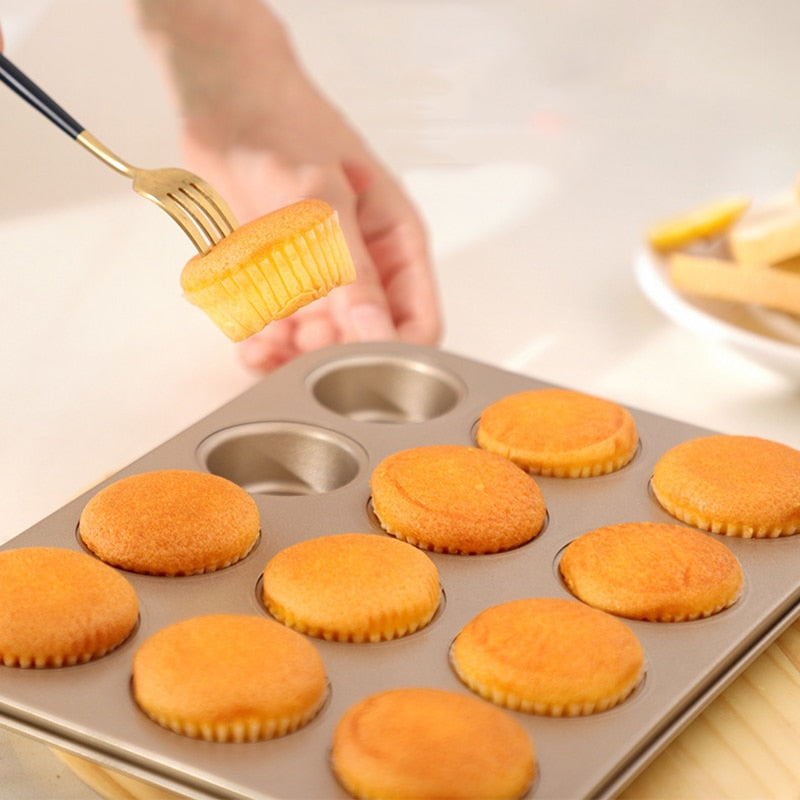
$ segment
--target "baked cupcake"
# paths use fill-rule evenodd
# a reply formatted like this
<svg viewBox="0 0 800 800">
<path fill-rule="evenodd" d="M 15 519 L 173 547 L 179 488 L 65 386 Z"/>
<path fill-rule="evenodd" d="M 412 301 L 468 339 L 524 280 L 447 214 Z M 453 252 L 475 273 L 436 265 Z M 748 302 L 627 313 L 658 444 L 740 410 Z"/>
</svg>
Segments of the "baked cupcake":
<svg viewBox="0 0 800 800">
<path fill-rule="evenodd" d="M 355 704 L 342 716 L 334 731 L 331 758 L 332 769 L 343 786 L 355 798 L 394 798 L 406 800 L 437 798 L 473 800 L 514 800 L 524 795 L 532 784 L 537 769 L 534 745 L 524 728 L 508 714 L 476 698 L 444 690 L 423 688 L 399 688 L 368 697 Z"/>
<path fill-rule="evenodd" d="M 732 605 L 740 594 L 743 578 L 741 566 L 737 558 L 722 542 L 696 530 L 675 524 L 647 522 L 632 522 L 602 527 L 582 535 L 567 546 L 560 560 L 560 572 L 567 586 L 576 597 L 594 607 L 623 617 L 662 622 L 677 622 L 710 616 Z"/>
<path fill-rule="evenodd" d="M 334 288 L 355 280 L 355 269 L 334 209 L 322 200 L 303 200 L 242 225 L 214 245 L 207 253 L 195 255 L 185 266 L 181 275 L 181 285 L 186 299 L 203 310 L 232 341 L 240 341 L 258 332 L 273 320 L 286 317 L 310 302 L 326 295 Z"/>
<path fill-rule="evenodd" d="M 546 507 L 540 489 L 528 475 L 506 459 L 478 448 L 459 445 L 431 445 L 412 448 L 394 453 L 380 462 L 371 475 L 372 507 L 383 528 L 393 535 L 419 547 L 438 552 L 467 554 L 492 553 L 507 550 L 528 542 L 539 534 L 546 520 Z"/>
<path fill-rule="evenodd" d="M 80 538 L 86 547 L 107 563 L 139 573 L 173 576 L 213 571 L 230 565 L 246 556 L 257 540 L 260 526 L 259 512 L 255 502 L 245 490 L 228 480 L 218 476 L 192 470 L 158 470 L 133 475 L 113 482 L 91 498 L 84 508 L 79 521 Z"/>
<path fill-rule="evenodd" d="M 382 641 L 407 635 L 427 625 L 437 611 L 441 595 L 438 570 L 426 554 L 406 543 L 378 534 L 347 533 L 320 537 L 294 544 L 276 554 L 267 564 L 262 577 L 262 596 L 267 609 L 279 620 L 301 632 L 324 639 L 349 642 Z"/>
<path fill-rule="evenodd" d="M 554 598 L 531 598 L 510 601 L 487 609 L 472 619 L 458 634 L 451 647 L 451 663 L 456 674 L 472 690 L 487 700 L 510 709 L 547 716 L 573 716 L 593 714 L 613 707 L 629 696 L 642 677 L 644 659 L 642 646 L 630 628 L 618 618 L 574 600 Z"/>
<path fill-rule="evenodd" d="M 596 476 L 613 472 L 623 467 L 634 457 L 638 443 L 637 427 L 631 414 L 618 403 L 571 390 L 558 388 L 547 388 L 520 392 L 500 399 L 485 409 L 481 416 L 477 432 L 477 442 L 480 447 L 508 458 L 532 474 L 572 478 Z"/>
<path fill-rule="evenodd" d="M 771 538 L 796 534 L 800 528 L 800 451 L 776 442 L 755 437 L 715 434 L 685 441 L 666 452 L 656 463 L 651 482 L 653 493 L 663 508 L 674 517 L 692 526 L 711 532 L 746 538 Z"/>
<path fill-rule="evenodd" d="M 185 619 L 160 630 L 145 640 L 135 653 L 133 661 L 133 691 L 136 702 L 148 716 L 161 726 L 188 737 L 218 742 L 250 742 L 282 736 L 300 728 L 316 716 L 326 699 L 328 682 L 323 662 L 315 647 L 308 639 L 276 622 L 262 617 L 234 614 L 217 614 Z"/>
<path fill-rule="evenodd" d="M 0 662 L 7 666 L 40 668 L 70 666 L 102 657 L 126 640 L 137 625 L 139 610 L 137 595 L 131 584 L 118 572 L 85 553 L 53 547 L 24 547 L 0 553 Z"/>
</svg>

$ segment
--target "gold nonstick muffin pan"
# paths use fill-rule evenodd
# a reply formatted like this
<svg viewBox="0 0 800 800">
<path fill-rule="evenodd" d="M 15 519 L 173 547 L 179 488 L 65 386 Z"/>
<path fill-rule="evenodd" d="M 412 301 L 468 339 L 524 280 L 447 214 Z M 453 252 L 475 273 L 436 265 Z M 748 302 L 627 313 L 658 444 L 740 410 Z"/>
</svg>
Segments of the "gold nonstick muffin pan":
<svg viewBox="0 0 800 800">
<path fill-rule="evenodd" d="M 337 346 L 302 357 L 261 380 L 254 387 L 4 545 L 3 549 L 40 545 L 82 549 L 76 531 L 81 509 L 100 487 L 126 475 L 163 468 L 199 469 L 222 475 L 250 491 L 260 508 L 262 531 L 257 545 L 243 561 L 215 573 L 171 578 L 125 573 L 140 596 L 140 623 L 131 638 L 105 658 L 79 666 L 40 670 L 0 667 L 0 723 L 192 797 L 346 798 L 328 765 L 332 730 L 346 709 L 368 694 L 399 686 L 430 686 L 468 693 L 449 665 L 447 652 L 454 637 L 466 623 L 486 607 L 518 597 L 571 597 L 558 575 L 558 555 L 571 540 L 590 529 L 618 522 L 648 520 L 674 522 L 651 497 L 649 481 L 656 460 L 671 446 L 709 431 L 633 409 L 641 440 L 634 461 L 616 473 L 587 479 L 537 478 L 550 515 L 544 531 L 529 544 L 502 554 L 470 556 L 431 554 L 441 576 L 444 604 L 428 628 L 389 642 L 358 644 L 314 640 L 330 678 L 330 697 L 319 715 L 306 727 L 280 739 L 244 744 L 199 742 L 161 728 L 143 714 L 132 699 L 130 685 L 132 653 L 151 633 L 179 619 L 217 611 L 267 615 L 259 597 L 259 576 L 270 557 L 291 543 L 325 534 L 371 532 L 384 535 L 370 511 L 369 477 L 376 463 L 396 450 L 427 444 L 473 444 L 479 414 L 491 402 L 509 393 L 545 386 L 542 382 L 433 349 L 395 344 Z M 646 677 L 630 697 L 615 708 L 587 717 L 549 718 L 508 711 L 529 730 L 537 750 L 540 771 L 529 797 L 608 797 L 619 791 L 689 720 L 800 613 L 800 536 L 769 540 L 723 539 L 743 564 L 743 594 L 732 607 L 708 619 L 677 623 L 628 622 L 645 650 Z"/>
</svg>

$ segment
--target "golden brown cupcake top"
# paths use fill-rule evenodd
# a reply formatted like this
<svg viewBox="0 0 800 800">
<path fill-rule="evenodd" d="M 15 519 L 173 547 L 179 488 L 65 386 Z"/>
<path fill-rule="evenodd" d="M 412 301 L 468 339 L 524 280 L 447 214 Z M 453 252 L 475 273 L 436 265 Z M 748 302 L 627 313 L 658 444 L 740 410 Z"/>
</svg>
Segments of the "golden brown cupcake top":
<svg viewBox="0 0 800 800">
<path fill-rule="evenodd" d="M 456 673 L 468 687 L 486 699 L 511 709 L 549 716 L 573 716 L 590 714 L 610 708 L 624 700 L 635 688 L 643 673 L 644 655 L 642 647 L 632 630 L 618 618 L 574 600 L 555 598 L 524 598 L 490 607 L 472 619 L 455 638 L 451 651 L 451 662 Z"/>
<path fill-rule="evenodd" d="M 477 433 L 477 442 L 479 446 L 508 458 L 533 474 L 560 477 L 589 477 L 616 471 L 633 459 L 638 442 L 638 433 L 634 419 L 626 409 L 615 402 L 567 389 L 546 388 L 525 391 L 506 396 L 487 407 L 481 416 Z"/>
<path fill-rule="evenodd" d="M 188 261 L 181 274 L 181 285 L 184 290 L 197 290 L 230 276 L 251 261 L 256 261 L 297 234 L 313 228 L 335 214 L 334 210 L 327 202 L 317 199 L 305 199 L 285 207 L 277 209 L 257 219 L 239 226 L 204 254 L 197 254 Z"/>
<path fill-rule="evenodd" d="M 652 479 L 652 489 L 658 501 L 672 516 L 695 527 L 732 536 L 763 538 L 792 535 L 800 530 L 800 451 L 776 442 L 756 437 L 715 434 L 685 441 L 666 452 L 656 464 Z"/>
<path fill-rule="evenodd" d="M 458 445 L 431 445 L 407 449 L 388 456 L 375 467 L 370 481 L 373 508 L 384 529 L 396 536 L 425 549 L 454 553 L 491 553 L 509 549 L 530 541 L 542 530 L 546 517 L 546 507 L 541 491 L 532 478 L 505 458 L 474 447 Z"/>
<path fill-rule="evenodd" d="M 212 741 L 253 741 L 285 735 L 310 721 L 319 711 L 327 695 L 327 677 L 321 657 L 311 641 L 271 619 L 241 614 L 213 614 L 185 619 L 160 630 L 146 639 L 135 653 L 133 663 L 133 689 L 136 702 L 158 724 L 187 736 Z"/>
<path fill-rule="evenodd" d="M 582 535 L 567 546 L 560 560 L 560 572 L 571 592 L 581 600 L 596 608 L 628 618 L 667 622 L 691 620 L 712 615 L 734 603 L 741 590 L 743 575 L 738 559 L 722 542 L 696 530 L 675 524 L 647 522 L 637 522 L 605 526 Z"/>
<path fill-rule="evenodd" d="M 131 634 L 138 620 L 139 608 L 136 592 L 128 581 L 115 570 L 85 553 L 54 547 L 27 547 L 0 552 L 0 662 L 8 666 L 31 667 L 58 667 L 85 662 L 102 656 L 119 645 Z"/>
<path fill-rule="evenodd" d="M 277 553 L 267 564 L 262 577 L 262 596 L 267 607 L 276 618 L 306 634 L 331 640 L 360 642 L 392 639 L 411 633 L 428 624 L 439 605 L 441 593 L 437 568 L 427 555 L 409 544 L 379 534 L 346 533 L 315 538 L 295 544 Z"/>
<path fill-rule="evenodd" d="M 256 503 L 245 490 L 228 480 L 218 476 L 190 470 L 157 470 L 121 478 L 102 489 L 89 500 L 80 516 L 80 538 L 86 546 L 106 562 L 132 571 L 160 575 L 183 575 L 215 570 L 230 565 L 245 556 L 256 542 L 259 533 L 260 517 Z"/>
<path fill-rule="evenodd" d="M 342 716 L 334 732 L 331 759 L 333 769 L 340 782 L 355 797 L 405 798 L 446 798 L 469 800 L 514 800 L 525 794 L 536 775 L 536 756 L 534 746 L 525 729 L 510 715 L 477 698 L 449 691 L 425 688 L 399 688 L 367 697 L 354 705 Z"/>
</svg>

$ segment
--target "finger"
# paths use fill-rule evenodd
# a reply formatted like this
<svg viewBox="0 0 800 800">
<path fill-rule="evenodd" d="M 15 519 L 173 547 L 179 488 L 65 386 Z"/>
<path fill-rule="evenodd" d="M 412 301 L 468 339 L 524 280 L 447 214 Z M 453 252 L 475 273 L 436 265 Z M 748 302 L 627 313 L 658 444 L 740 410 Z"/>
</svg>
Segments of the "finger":
<svg viewBox="0 0 800 800">
<path fill-rule="evenodd" d="M 294 341 L 294 321 L 290 318 L 272 322 L 266 328 L 245 340 L 239 344 L 239 355 L 245 366 L 260 372 L 267 372 L 271 371 L 297 356 L 299 352 Z"/>
<path fill-rule="evenodd" d="M 386 172 L 379 173 L 369 188 L 359 199 L 359 225 L 372 261 L 379 275 L 397 333 L 402 340 L 420 344 L 437 344 L 442 332 L 442 317 L 437 286 L 430 256 L 427 232 L 421 217 L 401 188 Z"/>
<path fill-rule="evenodd" d="M 368 243 L 369 251 L 382 277 L 386 296 L 398 334 L 402 340 L 420 344 L 436 344 L 441 337 L 442 319 L 438 289 L 430 261 L 425 233 L 421 223 L 412 215 L 379 235 L 372 235 Z"/>
<path fill-rule="evenodd" d="M 394 314 L 398 335 L 401 340 L 415 344 L 434 345 L 439 343 L 442 337 L 442 316 L 439 304 L 437 289 L 428 272 L 421 274 L 413 270 L 406 270 L 396 276 L 387 289 L 387 295 Z"/>
<path fill-rule="evenodd" d="M 389 341 L 397 339 L 397 332 L 381 287 L 375 282 L 365 277 L 363 262 L 355 283 L 338 288 L 330 296 L 331 319 L 342 342 L 355 341 Z"/>
<path fill-rule="evenodd" d="M 327 307 L 327 297 L 314 302 L 302 310 L 308 312 L 302 315 L 299 311 L 295 315 L 295 327 L 293 339 L 296 349 L 300 352 L 310 352 L 336 343 L 339 338 L 339 333 Z"/>
<path fill-rule="evenodd" d="M 356 212 L 355 200 L 351 199 L 348 203 L 337 207 L 339 218 L 356 270 L 356 280 L 352 283 L 335 289 L 328 297 L 331 317 L 339 331 L 342 341 L 363 341 L 392 340 L 397 338 L 397 333 L 380 275 L 373 261 L 359 228 Z"/>
<path fill-rule="evenodd" d="M 376 178 L 375 171 L 362 161 L 346 159 L 342 161 L 342 170 L 354 194 L 358 196 L 364 194 Z"/>
</svg>

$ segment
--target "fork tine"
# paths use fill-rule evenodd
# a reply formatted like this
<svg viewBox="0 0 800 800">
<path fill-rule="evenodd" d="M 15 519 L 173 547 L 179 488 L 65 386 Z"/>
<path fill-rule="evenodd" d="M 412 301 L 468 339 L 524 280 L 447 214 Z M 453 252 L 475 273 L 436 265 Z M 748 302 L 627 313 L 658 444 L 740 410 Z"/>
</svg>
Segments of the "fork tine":
<svg viewBox="0 0 800 800">
<path fill-rule="evenodd" d="M 208 216 L 223 236 L 230 234 L 238 225 L 234 214 L 223 198 L 207 183 L 195 176 L 186 184 L 181 186 L 181 190 Z"/>
<path fill-rule="evenodd" d="M 137 170 L 137 177 L 134 181 L 134 190 L 156 204 L 170 215 L 180 226 L 188 236 L 200 253 L 205 253 L 215 244 L 238 226 L 233 214 L 223 199 L 207 184 L 196 176 L 186 173 L 175 175 L 171 169 L 161 173 L 162 182 L 168 180 L 172 185 L 168 191 L 154 188 L 148 179 L 152 171 Z"/>
<path fill-rule="evenodd" d="M 225 202 L 217 195 L 215 191 L 201 180 L 192 176 L 188 177 L 162 198 L 161 205 L 183 227 L 201 253 L 207 252 L 211 246 L 230 233 L 237 225 L 232 213 Z M 193 225 L 193 230 L 189 230 L 189 225 Z M 171 201 L 169 208 L 166 200 Z"/>
<path fill-rule="evenodd" d="M 209 231 L 205 218 L 201 219 L 189 212 L 182 203 L 178 202 L 171 193 L 160 198 L 148 193 L 141 193 L 170 215 L 184 231 L 201 254 L 208 252 L 212 245 L 221 238 L 217 230 Z"/>
</svg>

